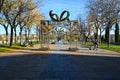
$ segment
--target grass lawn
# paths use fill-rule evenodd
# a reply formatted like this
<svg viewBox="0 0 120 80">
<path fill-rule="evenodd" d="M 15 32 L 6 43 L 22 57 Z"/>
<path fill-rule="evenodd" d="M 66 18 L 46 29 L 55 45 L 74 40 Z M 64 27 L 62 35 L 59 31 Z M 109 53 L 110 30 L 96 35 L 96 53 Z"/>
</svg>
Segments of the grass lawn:
<svg viewBox="0 0 120 80">
<path fill-rule="evenodd" d="M 119 52 L 120 54 L 120 45 L 116 45 L 110 44 L 110 48 L 107 47 L 107 44 L 99 44 L 99 46 L 98 47 L 102 49 L 111 50 L 112 51 Z M 85 42 L 87 43 L 83 43 L 83 45 L 89 46 L 93 44 L 90 42 Z"/>
<path fill-rule="evenodd" d="M 12 49 L 11 47 L 10 49 L 9 45 L 3 44 L 5 45 L 0 45 L 0 52 L 4 52 L 13 50 L 18 49 L 24 48 L 21 46 L 17 45 L 13 45 Z"/>
<path fill-rule="evenodd" d="M 0 45 L 0 52 L 4 52 L 13 50 L 18 49 L 24 48 L 25 46 L 24 45 L 20 46 L 20 44 L 16 44 L 12 46 L 14 47 L 10 48 L 8 43 L 7 46 L 5 43 L 4 45 Z M 33 45 L 39 44 L 37 42 L 33 42 Z"/>
</svg>

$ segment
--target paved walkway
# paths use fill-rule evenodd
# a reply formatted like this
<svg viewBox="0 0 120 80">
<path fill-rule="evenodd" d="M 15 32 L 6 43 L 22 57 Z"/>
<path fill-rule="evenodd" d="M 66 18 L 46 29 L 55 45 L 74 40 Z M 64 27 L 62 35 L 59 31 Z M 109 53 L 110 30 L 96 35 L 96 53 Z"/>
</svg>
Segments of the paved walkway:
<svg viewBox="0 0 120 80">
<path fill-rule="evenodd" d="M 22 50 L 18 50 L 14 52 L 8 53 L 1 53 L 0 56 L 0 80 L 120 80 L 120 53 L 113 52 L 101 49 L 98 49 L 98 51 L 87 50 L 89 49 L 80 45 L 79 46 L 79 50 L 75 52 L 66 51 L 66 48 L 67 50 L 69 46 L 67 45 L 55 44 L 51 44 L 50 46 L 51 50 L 49 51 L 38 51 L 39 45 L 36 45 L 36 46 L 29 49 Z"/>
</svg>

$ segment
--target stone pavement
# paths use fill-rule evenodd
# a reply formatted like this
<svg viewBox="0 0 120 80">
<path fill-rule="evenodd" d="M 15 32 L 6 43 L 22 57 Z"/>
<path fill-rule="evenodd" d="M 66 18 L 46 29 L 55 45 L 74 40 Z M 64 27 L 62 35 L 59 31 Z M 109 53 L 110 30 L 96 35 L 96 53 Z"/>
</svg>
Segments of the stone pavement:
<svg viewBox="0 0 120 80">
<path fill-rule="evenodd" d="M 36 45 L 36 46 L 29 49 L 22 50 L 9 53 L 1 53 L 0 56 L 0 80 L 120 80 L 120 53 L 113 52 L 101 49 L 98 49 L 98 51 L 91 51 L 87 48 L 81 45 L 79 45 L 79 50 L 75 52 L 71 52 L 66 50 L 70 46 L 66 45 L 56 44 L 51 44 L 50 46 L 51 50 L 49 51 L 38 51 L 39 45 Z"/>
</svg>

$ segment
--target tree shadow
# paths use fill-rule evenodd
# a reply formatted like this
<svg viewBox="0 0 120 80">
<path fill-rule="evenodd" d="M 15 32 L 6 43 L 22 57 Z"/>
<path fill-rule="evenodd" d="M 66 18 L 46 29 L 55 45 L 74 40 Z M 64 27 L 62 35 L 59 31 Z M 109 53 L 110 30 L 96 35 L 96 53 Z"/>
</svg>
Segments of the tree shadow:
<svg viewBox="0 0 120 80">
<path fill-rule="evenodd" d="M 0 57 L 0 79 L 3 80 L 119 80 L 120 78 L 119 73 L 120 75 L 120 58 L 118 57 L 112 57 L 94 56 L 77 55 L 71 54 L 60 54 L 55 53 L 51 54 L 47 53 L 46 54 L 38 53 L 30 54 L 33 52 L 29 52 L 31 53 L 18 55 L 10 56 L 6 56 Z"/>
</svg>

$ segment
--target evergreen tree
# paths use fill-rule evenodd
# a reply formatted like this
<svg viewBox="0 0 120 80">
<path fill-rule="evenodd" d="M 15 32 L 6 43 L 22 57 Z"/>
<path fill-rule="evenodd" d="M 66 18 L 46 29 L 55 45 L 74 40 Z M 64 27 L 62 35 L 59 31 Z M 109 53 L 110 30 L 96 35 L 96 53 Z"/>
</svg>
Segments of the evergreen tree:
<svg viewBox="0 0 120 80">
<path fill-rule="evenodd" d="M 101 39 L 102 42 L 105 42 L 104 36 L 102 36 Z"/>
<path fill-rule="evenodd" d="M 118 23 L 116 23 L 115 28 L 115 42 L 119 42 L 119 38 L 120 40 L 119 35 L 119 27 Z"/>
</svg>

